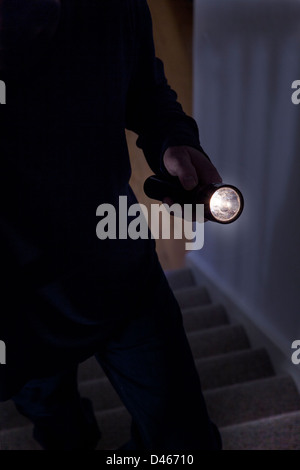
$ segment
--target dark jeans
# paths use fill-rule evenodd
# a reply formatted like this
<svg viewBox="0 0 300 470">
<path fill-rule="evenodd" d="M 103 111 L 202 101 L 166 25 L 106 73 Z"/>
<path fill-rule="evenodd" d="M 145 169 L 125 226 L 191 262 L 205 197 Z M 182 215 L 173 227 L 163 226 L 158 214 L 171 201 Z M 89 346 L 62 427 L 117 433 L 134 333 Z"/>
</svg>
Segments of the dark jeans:
<svg viewBox="0 0 300 470">
<path fill-rule="evenodd" d="M 137 314 L 112 340 L 101 346 L 95 355 L 132 417 L 132 437 L 130 442 L 124 445 L 122 449 L 137 450 L 176 451 L 221 450 L 221 440 L 218 430 L 208 417 L 199 379 L 183 327 L 181 313 L 174 297 L 164 280 L 150 298 L 145 300 L 142 313 Z M 69 370 L 54 377 L 31 381 L 13 398 L 18 410 L 34 423 L 34 436 L 45 449 L 63 449 L 67 450 L 90 449 L 95 447 L 100 436 L 90 401 L 80 398 L 77 387 L 77 368 Z"/>
</svg>

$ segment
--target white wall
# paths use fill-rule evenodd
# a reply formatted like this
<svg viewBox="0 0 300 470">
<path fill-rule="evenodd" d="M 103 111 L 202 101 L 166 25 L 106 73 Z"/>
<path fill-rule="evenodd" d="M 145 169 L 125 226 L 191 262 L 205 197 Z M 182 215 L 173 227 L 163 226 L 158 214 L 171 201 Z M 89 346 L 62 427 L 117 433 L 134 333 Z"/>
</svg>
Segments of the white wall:
<svg viewBox="0 0 300 470">
<path fill-rule="evenodd" d="M 300 105 L 293 105 L 291 83 L 300 77 L 300 0 L 194 0 L 194 115 L 199 125 L 202 144 L 221 173 L 225 182 L 235 184 L 243 191 L 245 199 L 244 213 L 238 221 L 228 226 L 206 223 L 204 248 L 200 251 L 189 255 L 200 268 L 243 309 L 246 314 L 290 357 L 292 340 L 300 339 Z"/>
</svg>

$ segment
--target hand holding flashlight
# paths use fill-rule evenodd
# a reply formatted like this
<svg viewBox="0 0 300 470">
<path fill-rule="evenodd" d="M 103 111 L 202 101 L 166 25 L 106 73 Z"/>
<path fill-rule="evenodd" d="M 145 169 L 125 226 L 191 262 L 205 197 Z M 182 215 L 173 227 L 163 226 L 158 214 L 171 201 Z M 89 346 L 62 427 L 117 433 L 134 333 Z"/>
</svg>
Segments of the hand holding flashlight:
<svg viewBox="0 0 300 470">
<path fill-rule="evenodd" d="M 170 175 L 178 178 L 183 188 L 188 191 L 192 190 L 197 186 L 204 187 L 212 183 L 221 183 L 222 179 L 216 168 L 204 154 L 195 148 L 187 146 L 176 146 L 172 147 L 169 147 L 166 151 L 163 158 L 163 162 L 166 169 Z"/>
<path fill-rule="evenodd" d="M 205 155 L 198 151 L 189 147 L 171 147 L 165 154 L 164 159 L 164 163 L 168 171 L 174 176 L 166 177 L 153 176 L 147 179 L 144 185 L 145 193 L 151 198 L 160 200 L 169 204 L 174 202 L 182 204 L 203 204 L 205 218 L 222 224 L 227 224 L 233 222 L 241 215 L 243 208 L 243 197 L 240 191 L 234 186 L 222 184 L 220 175 Z M 197 175 L 200 169 L 200 177 Z M 182 149 L 186 150 L 185 154 Z"/>
</svg>

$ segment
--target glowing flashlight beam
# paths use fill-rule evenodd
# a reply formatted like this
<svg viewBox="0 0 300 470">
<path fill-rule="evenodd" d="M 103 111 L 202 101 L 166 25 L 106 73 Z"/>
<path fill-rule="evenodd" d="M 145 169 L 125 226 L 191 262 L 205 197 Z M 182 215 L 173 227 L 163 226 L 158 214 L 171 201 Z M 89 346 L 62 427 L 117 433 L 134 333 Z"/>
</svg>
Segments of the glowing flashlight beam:
<svg viewBox="0 0 300 470">
<path fill-rule="evenodd" d="M 224 186 L 218 189 L 214 192 L 210 199 L 209 204 L 211 214 L 218 222 L 225 223 L 229 223 L 237 218 L 241 211 L 241 197 L 234 188 Z"/>
</svg>

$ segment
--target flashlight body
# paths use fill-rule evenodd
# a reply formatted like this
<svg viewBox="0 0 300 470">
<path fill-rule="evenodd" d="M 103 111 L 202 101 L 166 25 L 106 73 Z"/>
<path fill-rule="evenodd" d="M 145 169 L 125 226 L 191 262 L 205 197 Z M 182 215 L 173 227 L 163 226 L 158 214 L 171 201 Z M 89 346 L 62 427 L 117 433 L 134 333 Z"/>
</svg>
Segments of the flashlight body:
<svg viewBox="0 0 300 470">
<path fill-rule="evenodd" d="M 183 188 L 178 178 L 176 177 L 164 178 L 154 175 L 156 176 L 151 176 L 144 182 L 144 190 L 146 195 L 150 198 L 162 201 L 165 198 L 171 198 L 174 202 L 182 205 L 187 204 L 204 204 L 204 215 L 205 219 L 224 224 L 231 223 L 239 217 L 243 209 L 243 197 L 240 191 L 234 186 L 221 183 L 215 184 L 210 184 L 204 187 L 197 186 L 192 190 L 188 191 Z M 212 213 L 210 207 L 210 202 L 211 198 L 216 191 L 222 187 L 233 189 L 238 194 L 240 201 L 240 209 L 235 217 L 227 221 L 216 219 Z"/>
</svg>

